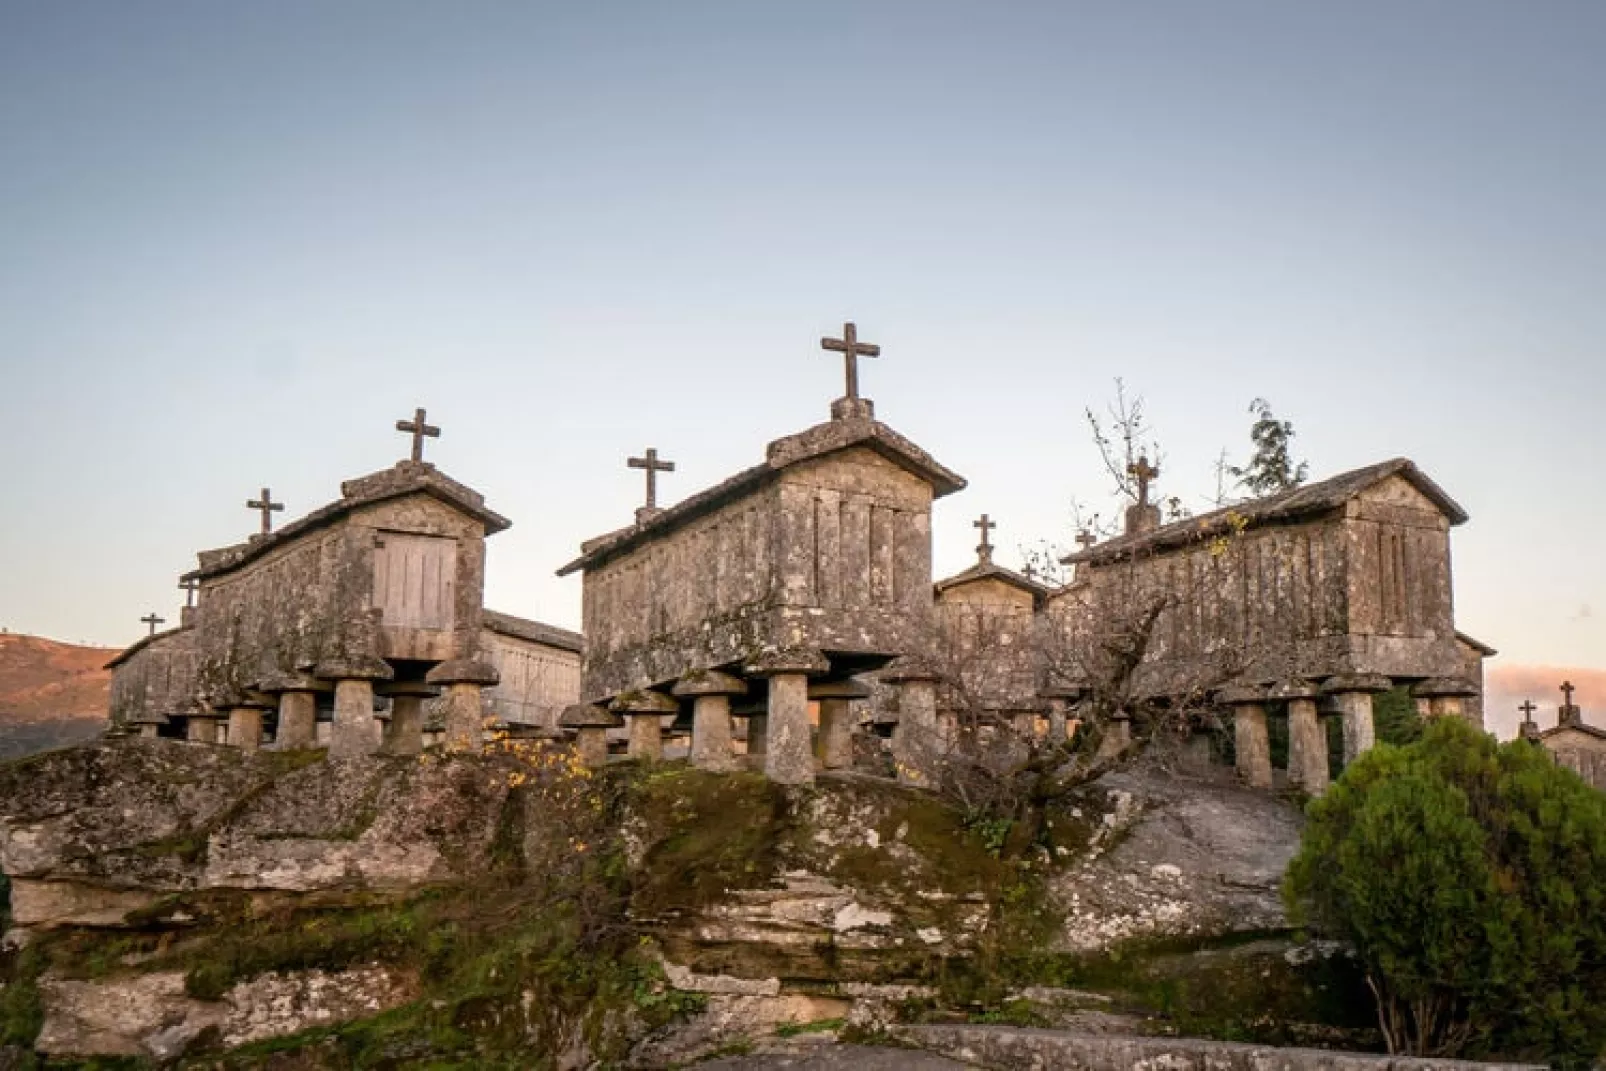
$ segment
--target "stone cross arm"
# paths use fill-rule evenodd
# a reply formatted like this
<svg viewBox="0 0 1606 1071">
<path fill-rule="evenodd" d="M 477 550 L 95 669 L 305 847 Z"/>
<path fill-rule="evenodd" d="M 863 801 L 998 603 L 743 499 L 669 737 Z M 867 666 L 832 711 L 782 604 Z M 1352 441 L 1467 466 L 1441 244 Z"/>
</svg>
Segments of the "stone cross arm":
<svg viewBox="0 0 1606 1071">
<path fill-rule="evenodd" d="M 154 635 L 158 625 L 165 623 L 165 619 L 152 612 L 139 620 L 148 625 L 148 635 Z"/>
<path fill-rule="evenodd" d="M 979 529 L 981 533 L 981 541 L 977 548 L 977 552 L 980 559 L 985 562 L 990 561 L 993 547 L 990 541 L 990 534 L 997 526 L 985 512 L 979 519 L 973 522 L 973 527 Z"/>
<path fill-rule="evenodd" d="M 857 359 L 861 357 L 880 357 L 880 348 L 878 344 L 863 343 L 858 340 L 856 324 L 852 322 L 844 323 L 843 338 L 822 337 L 820 344 L 822 349 L 843 354 L 845 362 L 846 384 L 846 397 L 852 399 L 859 398 L 858 370 Z"/>
<path fill-rule="evenodd" d="M 396 430 L 412 435 L 411 460 L 415 462 L 423 462 L 423 441 L 425 437 L 440 438 L 441 432 L 439 427 L 429 425 L 426 420 L 426 409 L 418 407 L 411 421 L 401 420 L 396 421 Z"/>
<path fill-rule="evenodd" d="M 656 509 L 656 492 L 657 472 L 674 472 L 676 463 L 666 460 L 661 460 L 655 447 L 650 447 L 645 450 L 645 456 L 627 458 L 627 467 L 645 470 L 646 482 L 645 509 Z"/>
<path fill-rule="evenodd" d="M 1138 490 L 1138 505 L 1149 505 L 1149 487 L 1151 482 L 1161 475 L 1159 468 L 1150 464 L 1146 456 L 1141 455 L 1135 463 L 1128 464 L 1127 473 L 1135 479 Z"/>
<path fill-rule="evenodd" d="M 246 504 L 247 508 L 259 511 L 261 515 L 261 533 L 265 535 L 270 533 L 272 529 L 271 513 L 283 511 L 285 507 L 282 503 L 277 503 L 272 500 L 270 488 L 264 487 L 260 491 L 260 498 L 247 500 Z"/>
</svg>

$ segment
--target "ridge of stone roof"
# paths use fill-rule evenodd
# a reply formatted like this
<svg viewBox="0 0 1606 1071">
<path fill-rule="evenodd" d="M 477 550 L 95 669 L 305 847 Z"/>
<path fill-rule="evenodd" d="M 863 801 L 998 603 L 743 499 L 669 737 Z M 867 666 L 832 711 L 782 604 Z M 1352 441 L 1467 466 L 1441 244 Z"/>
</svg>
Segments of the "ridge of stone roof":
<svg viewBox="0 0 1606 1071">
<path fill-rule="evenodd" d="M 967 480 L 945 467 L 911 441 L 879 421 L 864 416 L 830 420 L 768 444 L 764 461 L 662 510 L 639 523 L 582 543 L 582 554 L 556 571 L 559 577 L 596 565 L 656 535 L 667 533 L 741 495 L 759 488 L 784 470 L 807 461 L 858 446 L 866 447 L 929 483 L 936 499 L 965 488 Z"/>
<path fill-rule="evenodd" d="M 583 636 L 579 633 L 544 623 L 492 610 L 487 608 L 482 611 L 482 625 L 491 631 L 517 638 L 556 647 L 576 653 L 581 653 L 583 645 Z"/>
<path fill-rule="evenodd" d="M 1554 726 L 1539 733 L 1540 739 L 1545 739 L 1568 730 L 1577 730 L 1597 738 L 1606 739 L 1606 731 L 1591 725 L 1579 721 Z"/>
<path fill-rule="evenodd" d="M 1048 587 L 1021 573 L 989 561 L 977 563 L 957 574 L 935 582 L 934 589 L 937 595 L 968 583 L 986 579 L 996 579 L 1030 593 L 1037 601 L 1046 598 L 1050 591 Z"/>
<path fill-rule="evenodd" d="M 483 496 L 465 485 L 445 475 L 430 463 L 404 460 L 390 468 L 342 482 L 339 499 L 282 526 L 267 535 L 254 537 L 247 542 L 213 550 L 201 551 L 198 555 L 199 567 L 181 576 L 181 580 L 209 578 L 227 573 L 307 533 L 335 522 L 356 509 L 408 494 L 424 493 L 484 524 L 488 535 L 505 530 L 512 522 L 484 506 Z"/>
<path fill-rule="evenodd" d="M 1167 524 L 1150 531 L 1120 536 L 1061 558 L 1061 564 L 1105 564 L 1143 550 L 1159 550 L 1209 539 L 1241 527 L 1250 528 L 1295 520 L 1308 515 L 1339 508 L 1365 490 L 1390 477 L 1399 474 L 1443 512 L 1453 527 L 1467 521 L 1470 515 L 1410 459 L 1400 457 L 1336 475 L 1325 480 Z"/>
</svg>

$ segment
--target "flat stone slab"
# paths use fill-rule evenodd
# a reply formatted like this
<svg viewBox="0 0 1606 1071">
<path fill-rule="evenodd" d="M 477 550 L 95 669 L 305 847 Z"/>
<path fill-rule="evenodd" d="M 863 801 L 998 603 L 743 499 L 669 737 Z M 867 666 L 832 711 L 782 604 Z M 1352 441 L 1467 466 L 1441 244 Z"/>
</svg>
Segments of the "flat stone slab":
<svg viewBox="0 0 1606 1071">
<path fill-rule="evenodd" d="M 913 1050 L 873 1048 L 869 1047 L 828 1045 L 809 1053 L 754 1055 L 721 1059 L 696 1066 L 705 1071 L 826 1071 L 964 1071 L 975 1066 L 932 1054 Z"/>
</svg>

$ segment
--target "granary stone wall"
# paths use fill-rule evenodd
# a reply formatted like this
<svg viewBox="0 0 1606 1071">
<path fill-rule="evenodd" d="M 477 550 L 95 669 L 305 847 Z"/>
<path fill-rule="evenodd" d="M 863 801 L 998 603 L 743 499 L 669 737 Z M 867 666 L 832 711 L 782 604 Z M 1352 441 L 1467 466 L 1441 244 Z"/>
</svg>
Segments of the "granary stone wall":
<svg viewBox="0 0 1606 1071">
<path fill-rule="evenodd" d="M 1557 764 L 1574 771 L 1587 782 L 1599 789 L 1606 789 L 1606 734 L 1589 726 L 1562 726 L 1543 735 L 1543 744 L 1552 754 Z"/>
<path fill-rule="evenodd" d="M 581 644 L 579 635 L 487 611 L 479 649 L 484 660 L 498 671 L 499 682 L 484 693 L 489 714 L 503 722 L 556 730 L 558 717 L 564 708 L 580 700 L 581 666 Z"/>
<path fill-rule="evenodd" d="M 736 663 L 768 648 L 807 647 L 829 652 L 895 655 L 924 640 L 931 624 L 929 484 L 871 450 L 859 446 L 787 467 L 760 487 L 589 569 L 585 577 L 586 695 L 598 698 L 672 681 L 691 670 Z"/>
<path fill-rule="evenodd" d="M 947 707 L 977 713 L 1025 713 L 1040 709 L 1039 653 L 1036 642 L 1036 607 L 1039 601 L 1032 591 L 997 577 L 982 577 L 939 590 L 936 607 L 938 649 L 935 657 L 947 683 L 938 702 Z"/>
<path fill-rule="evenodd" d="M 193 629 L 180 628 L 152 636 L 131 648 L 111 663 L 113 670 L 108 716 L 113 725 L 154 735 L 173 717 L 183 716 L 194 710 L 197 663 Z"/>
</svg>

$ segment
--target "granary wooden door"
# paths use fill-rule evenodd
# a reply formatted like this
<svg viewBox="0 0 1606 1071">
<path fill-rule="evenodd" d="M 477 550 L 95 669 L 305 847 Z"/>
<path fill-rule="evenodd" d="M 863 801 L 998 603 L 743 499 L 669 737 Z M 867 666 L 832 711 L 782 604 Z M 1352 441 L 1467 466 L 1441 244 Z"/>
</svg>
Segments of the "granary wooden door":
<svg viewBox="0 0 1606 1071">
<path fill-rule="evenodd" d="M 449 629 L 454 625 L 457 542 L 450 538 L 381 531 L 375 540 L 373 604 L 381 609 L 383 626 L 428 629 Z"/>
</svg>

